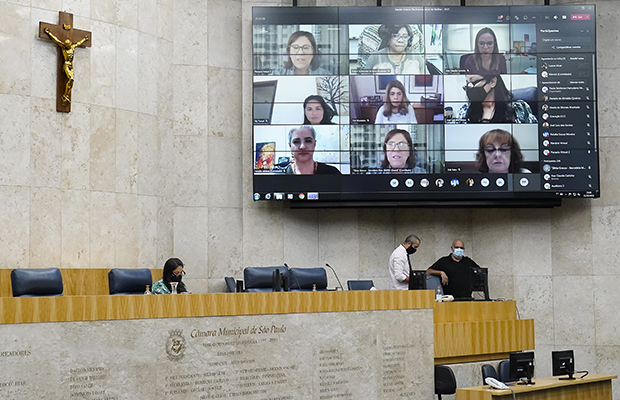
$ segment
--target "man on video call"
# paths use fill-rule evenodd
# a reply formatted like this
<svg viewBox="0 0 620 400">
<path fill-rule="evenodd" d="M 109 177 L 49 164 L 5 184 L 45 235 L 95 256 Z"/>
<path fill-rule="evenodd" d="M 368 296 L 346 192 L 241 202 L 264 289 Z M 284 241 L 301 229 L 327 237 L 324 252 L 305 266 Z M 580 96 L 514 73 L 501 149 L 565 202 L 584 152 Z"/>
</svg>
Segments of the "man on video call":
<svg viewBox="0 0 620 400">
<path fill-rule="evenodd" d="M 409 235 L 401 245 L 400 245 L 394 250 L 389 259 L 389 272 L 390 276 L 389 287 L 390 290 L 408 290 L 409 284 L 409 276 L 411 269 L 411 264 L 409 258 L 410 255 L 415 253 L 420 244 L 420 239 L 415 235 Z"/>
<path fill-rule="evenodd" d="M 475 267 L 480 268 L 473 260 L 468 257 L 464 256 L 465 246 L 463 240 L 457 239 L 453 242 L 451 249 L 452 251 L 450 255 L 438 259 L 431 267 L 427 269 L 426 274 L 433 275 L 440 277 L 442 284 L 444 295 L 451 295 L 455 298 L 471 298 L 470 279 L 471 269 Z"/>
</svg>

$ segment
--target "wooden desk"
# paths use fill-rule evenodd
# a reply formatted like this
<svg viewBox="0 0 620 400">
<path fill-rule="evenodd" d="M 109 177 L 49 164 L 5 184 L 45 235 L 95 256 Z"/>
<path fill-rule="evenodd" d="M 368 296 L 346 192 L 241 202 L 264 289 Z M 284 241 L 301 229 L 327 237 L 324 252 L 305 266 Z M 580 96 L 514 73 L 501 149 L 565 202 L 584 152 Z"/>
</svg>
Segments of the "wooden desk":
<svg viewBox="0 0 620 400">
<path fill-rule="evenodd" d="M 561 380 L 557 377 L 542 378 L 533 380 L 536 384 L 531 386 L 523 385 L 517 385 L 511 386 L 518 400 L 612 400 L 612 379 L 616 379 L 617 375 L 590 374 L 583 379 L 567 380 Z M 491 389 L 487 386 L 457 389 L 456 394 L 456 400 L 508 400 L 512 399 L 512 392 L 509 390 L 503 390 Z"/>
<path fill-rule="evenodd" d="M 433 291 L 323 291 L 325 292 L 238 293 L 189 294 L 169 295 L 110 295 L 88 296 L 36 297 L 0 297 L 0 324 L 11 324 L 49 322 L 91 321 L 189 317 L 252 315 L 380 310 L 432 309 L 434 304 Z"/>
<path fill-rule="evenodd" d="M 515 301 L 490 302 L 457 302 L 435 303 L 434 316 L 435 364 L 444 364 L 468 362 L 508 358 L 510 352 L 534 349 L 534 319 L 517 319 Z"/>
</svg>

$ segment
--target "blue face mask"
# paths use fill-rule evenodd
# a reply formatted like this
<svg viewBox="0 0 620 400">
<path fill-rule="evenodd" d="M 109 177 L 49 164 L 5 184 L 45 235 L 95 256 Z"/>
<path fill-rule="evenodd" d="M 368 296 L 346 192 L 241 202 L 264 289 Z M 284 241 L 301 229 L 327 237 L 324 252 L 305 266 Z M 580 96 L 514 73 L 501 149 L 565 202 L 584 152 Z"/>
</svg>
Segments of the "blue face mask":
<svg viewBox="0 0 620 400">
<path fill-rule="evenodd" d="M 457 248 L 453 250 L 453 255 L 457 258 L 462 258 L 464 254 L 464 249 L 458 248 Z"/>
</svg>

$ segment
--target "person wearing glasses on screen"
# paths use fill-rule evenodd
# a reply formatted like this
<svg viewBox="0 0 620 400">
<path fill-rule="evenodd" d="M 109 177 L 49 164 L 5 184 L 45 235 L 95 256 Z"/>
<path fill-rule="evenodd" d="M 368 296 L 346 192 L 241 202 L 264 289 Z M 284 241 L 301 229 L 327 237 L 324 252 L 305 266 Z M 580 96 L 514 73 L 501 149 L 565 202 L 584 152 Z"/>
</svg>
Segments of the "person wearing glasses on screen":
<svg viewBox="0 0 620 400">
<path fill-rule="evenodd" d="M 471 74 L 466 76 L 466 83 L 463 88 L 469 100 L 469 103 L 461 106 L 452 122 L 483 123 L 489 122 L 496 123 L 537 123 L 537 119 L 530 107 L 524 100 L 513 100 L 513 95 L 506 87 L 500 75 L 485 75 Z"/>
<path fill-rule="evenodd" d="M 381 41 L 378 50 L 370 56 L 366 62 L 366 68 L 380 74 L 420 74 L 424 73 L 424 64 L 422 55 L 409 54 L 413 52 L 414 39 L 419 40 L 420 34 L 416 31 L 415 33 L 409 25 L 381 25 L 378 31 Z"/>
<path fill-rule="evenodd" d="M 403 84 L 397 80 L 393 80 L 388 83 L 384 100 L 384 104 L 378 110 L 375 120 L 375 124 L 381 124 L 396 123 L 400 124 L 402 123 L 413 124 L 417 123 L 413 107 L 407 97 Z"/>
<path fill-rule="evenodd" d="M 289 130 L 289 144 L 292 154 L 293 159 L 284 172 L 288 175 L 301 175 L 324 174 L 341 174 L 337 168 L 326 164 L 314 161 L 313 157 L 316 144 L 316 132 L 312 126 L 303 126 Z"/>
<path fill-rule="evenodd" d="M 383 142 L 383 159 L 377 171 L 373 171 L 370 173 L 426 173 L 425 169 L 416 165 L 415 152 L 411 136 L 408 131 L 401 129 L 392 129 L 387 133 Z"/>
<path fill-rule="evenodd" d="M 500 129 L 493 129 L 482 135 L 479 141 L 479 147 L 476 156 L 476 166 L 481 173 L 507 173 L 511 172 L 526 173 L 532 173 L 528 169 L 521 167 L 524 159 L 519 145 L 516 139 L 507 131 Z"/>
<path fill-rule="evenodd" d="M 277 68 L 272 71 L 271 75 L 332 75 L 329 71 L 319 66 L 318 50 L 315 39 L 312 33 L 304 31 L 297 31 L 290 35 L 287 45 L 287 60 L 283 68 Z"/>
<path fill-rule="evenodd" d="M 163 270 L 162 279 L 153 283 L 151 291 L 154 294 L 168 294 L 172 293 L 172 289 L 171 282 L 177 282 L 177 293 L 189 293 L 186 285 L 182 282 L 182 278 L 185 274 L 183 262 L 177 258 L 171 258 L 166 261 Z"/>
<path fill-rule="evenodd" d="M 333 124 L 332 119 L 335 113 L 326 103 L 322 96 L 314 95 L 310 95 L 304 101 L 304 125 Z"/>
<path fill-rule="evenodd" d="M 492 29 L 486 27 L 477 32 L 475 43 L 475 49 L 474 54 L 469 56 L 466 60 L 464 65 L 465 69 L 471 73 L 494 74 L 506 74 L 507 70 L 506 59 L 499 52 L 496 35 Z"/>
</svg>

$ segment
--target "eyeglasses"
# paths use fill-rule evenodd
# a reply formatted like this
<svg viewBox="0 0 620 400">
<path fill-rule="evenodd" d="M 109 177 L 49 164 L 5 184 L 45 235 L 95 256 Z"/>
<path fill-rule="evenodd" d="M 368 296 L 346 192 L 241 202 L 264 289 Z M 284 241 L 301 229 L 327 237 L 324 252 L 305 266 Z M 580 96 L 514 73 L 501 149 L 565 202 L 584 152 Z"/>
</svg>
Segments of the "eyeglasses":
<svg viewBox="0 0 620 400">
<path fill-rule="evenodd" d="M 173 272 L 172 274 L 174 277 L 183 276 L 186 274 L 185 270 L 184 270 L 179 273 L 175 273 Z"/>
<path fill-rule="evenodd" d="M 479 41 L 478 44 L 479 47 L 492 47 L 496 44 L 495 43 L 494 41 L 484 42 Z"/>
<path fill-rule="evenodd" d="M 407 35 L 392 34 L 392 38 L 395 40 L 409 41 L 407 40 L 409 40 L 411 36 Z"/>
<path fill-rule="evenodd" d="M 298 147 L 301 146 L 302 142 L 302 141 L 300 138 L 296 138 L 291 141 L 291 142 L 293 145 Z M 307 137 L 303 139 L 303 142 L 303 143 L 308 145 L 314 143 L 314 139 L 311 137 Z"/>
<path fill-rule="evenodd" d="M 408 143 L 406 142 L 397 142 L 399 143 L 393 142 L 387 142 L 385 143 L 387 151 L 388 150 L 393 150 L 397 148 L 400 150 L 408 150 L 410 147 Z"/>
<path fill-rule="evenodd" d="M 487 155 L 492 155 L 497 151 L 501 152 L 500 153 L 500 154 L 504 154 L 511 151 L 511 148 L 509 147 L 502 147 L 498 148 L 492 147 L 486 147 L 485 146 L 484 151 Z"/>
<path fill-rule="evenodd" d="M 469 82 L 461 88 L 466 91 L 475 87 L 481 82 L 486 81 L 486 78 L 481 78 L 481 79 L 471 82 Z"/>
<path fill-rule="evenodd" d="M 300 51 L 301 49 L 302 53 L 308 53 L 312 52 L 313 48 L 313 46 L 309 45 L 305 45 L 301 46 L 294 44 L 289 47 L 291 51 L 296 53 Z"/>
</svg>

